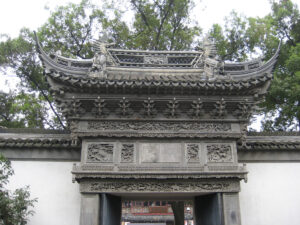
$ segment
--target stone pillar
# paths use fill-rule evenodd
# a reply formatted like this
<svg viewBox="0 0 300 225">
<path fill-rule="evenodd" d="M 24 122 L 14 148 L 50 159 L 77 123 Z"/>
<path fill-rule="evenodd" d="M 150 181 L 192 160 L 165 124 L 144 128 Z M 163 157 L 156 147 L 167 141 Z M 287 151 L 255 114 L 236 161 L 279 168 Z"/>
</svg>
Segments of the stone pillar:
<svg viewBox="0 0 300 225">
<path fill-rule="evenodd" d="M 223 198 L 224 216 L 224 225 L 241 225 L 240 207 L 239 202 L 239 193 L 223 193 Z"/>
<path fill-rule="evenodd" d="M 99 194 L 81 194 L 81 204 L 80 221 L 80 225 L 99 225 L 99 217 L 100 203 Z"/>
<path fill-rule="evenodd" d="M 121 198 L 119 197 L 108 194 L 101 194 L 101 210 L 100 217 L 101 217 L 100 221 L 101 221 L 100 225 L 120 225 L 121 223 L 121 213 L 122 207 L 121 203 Z"/>
<path fill-rule="evenodd" d="M 195 225 L 224 225 L 223 217 L 223 213 L 222 194 L 220 193 L 215 193 L 217 194 L 212 194 L 195 197 L 194 204 L 194 217 Z"/>
</svg>

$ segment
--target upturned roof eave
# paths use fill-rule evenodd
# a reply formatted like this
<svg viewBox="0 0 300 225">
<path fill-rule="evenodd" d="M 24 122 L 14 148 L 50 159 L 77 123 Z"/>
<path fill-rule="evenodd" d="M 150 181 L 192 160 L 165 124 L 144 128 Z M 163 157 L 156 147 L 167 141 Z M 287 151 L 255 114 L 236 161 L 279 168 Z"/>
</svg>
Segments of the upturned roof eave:
<svg viewBox="0 0 300 225">
<path fill-rule="evenodd" d="M 94 86 L 97 87 L 102 84 L 106 86 L 116 85 L 129 86 L 133 85 L 137 86 L 170 87 L 189 87 L 187 88 L 198 86 L 202 88 L 206 85 L 206 89 L 216 89 L 241 90 L 241 88 L 245 90 L 264 85 L 269 80 L 272 78 L 272 71 L 277 60 L 280 48 L 280 45 L 271 59 L 257 68 L 244 71 L 226 71 L 223 75 L 219 74 L 211 76 L 206 75 L 203 68 L 165 68 L 161 67 L 157 68 L 153 67 L 129 67 L 107 66 L 107 77 L 93 77 L 89 75 L 89 67 L 72 67 L 68 65 L 74 65 L 70 62 L 79 62 L 80 60 L 69 59 L 61 56 L 56 56 L 71 61 L 66 63 L 64 65 L 60 64 L 53 60 L 43 49 L 38 40 L 37 41 L 37 47 L 39 55 L 45 69 L 45 74 L 58 82 L 72 86 L 87 87 L 89 88 Z M 84 63 L 92 63 L 92 60 L 84 60 Z M 244 61 L 243 63 L 237 63 L 234 65 L 245 65 Z M 117 49 L 110 49 L 113 51 L 121 51 Z M 153 51 L 143 51 L 148 53 Z M 122 50 L 123 52 L 127 52 L 127 50 Z M 135 50 L 129 50 L 134 52 Z M 225 66 L 230 64 L 225 64 Z"/>
</svg>

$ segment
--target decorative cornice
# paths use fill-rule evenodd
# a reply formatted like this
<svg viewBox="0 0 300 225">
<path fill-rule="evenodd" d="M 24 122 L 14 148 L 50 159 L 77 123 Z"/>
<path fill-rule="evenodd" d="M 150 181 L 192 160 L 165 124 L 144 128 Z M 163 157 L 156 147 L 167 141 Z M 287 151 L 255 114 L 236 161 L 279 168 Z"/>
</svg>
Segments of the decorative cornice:
<svg viewBox="0 0 300 225">
<path fill-rule="evenodd" d="M 263 131 L 261 132 L 247 132 L 247 136 L 268 137 L 275 137 L 273 136 L 277 137 L 280 136 L 284 137 L 289 136 L 300 136 L 300 132 L 298 131 L 292 131 L 288 132 L 284 131 L 274 131 L 266 132 L 268 131 Z"/>
<path fill-rule="evenodd" d="M 288 150 L 300 150 L 300 138 L 299 133 L 282 132 L 278 133 L 274 133 L 274 135 L 271 134 L 273 133 L 259 133 L 254 133 L 258 136 L 251 136 L 254 135 L 255 134 L 250 134 L 252 135 L 246 137 L 246 141 L 243 145 L 241 143 L 237 146 L 239 151 L 266 151 L 273 150 L 271 151 Z"/>
<path fill-rule="evenodd" d="M 56 149 L 78 149 L 81 147 L 72 140 L 69 132 L 65 131 L 52 130 L 36 129 L 0 129 L 0 148 L 23 148 Z"/>
<path fill-rule="evenodd" d="M 237 139 L 241 138 L 241 134 L 237 133 L 231 134 L 233 133 L 220 133 L 216 134 L 198 133 L 133 133 L 119 132 L 121 133 L 115 132 L 100 132 L 96 133 L 90 132 L 83 132 L 81 133 L 75 133 L 75 136 L 83 138 L 83 137 L 90 138 L 94 137 L 115 138 L 168 138 L 172 139 L 177 138 L 198 138 L 219 139 Z"/>
</svg>

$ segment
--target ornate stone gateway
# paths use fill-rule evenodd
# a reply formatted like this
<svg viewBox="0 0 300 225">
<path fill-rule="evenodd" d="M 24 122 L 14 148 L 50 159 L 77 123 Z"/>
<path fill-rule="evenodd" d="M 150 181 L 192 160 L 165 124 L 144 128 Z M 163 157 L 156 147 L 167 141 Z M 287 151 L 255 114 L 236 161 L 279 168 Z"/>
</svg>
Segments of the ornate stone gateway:
<svg viewBox="0 0 300 225">
<path fill-rule="evenodd" d="M 225 63 L 220 61 L 215 54 L 213 45 L 207 44 L 203 51 L 139 51 L 108 48 L 109 44 L 98 42 L 94 60 L 76 60 L 53 54 L 47 55 L 38 42 L 38 48 L 47 79 L 60 109 L 67 119 L 74 142 L 80 142 L 82 146 L 81 162 L 74 166 L 72 173 L 79 184 L 82 195 L 81 225 L 120 225 L 121 197 L 173 197 L 171 198 L 184 197 L 194 198 L 195 224 L 237 225 L 241 224 L 238 194 L 240 190 L 240 181 L 247 178 L 245 165 L 238 165 L 237 145 L 243 145 L 248 120 L 252 110 L 265 94 L 272 78 L 272 69 L 278 55 L 278 50 L 268 62 L 257 60 L 245 63 Z"/>
</svg>

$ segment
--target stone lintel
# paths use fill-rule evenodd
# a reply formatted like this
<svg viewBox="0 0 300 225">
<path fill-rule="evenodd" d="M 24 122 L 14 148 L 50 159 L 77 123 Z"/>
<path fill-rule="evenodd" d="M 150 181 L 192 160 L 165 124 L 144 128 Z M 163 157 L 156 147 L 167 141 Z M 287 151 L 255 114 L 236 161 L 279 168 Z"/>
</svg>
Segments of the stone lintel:
<svg viewBox="0 0 300 225">
<path fill-rule="evenodd" d="M 80 193 L 101 193 L 124 194 L 131 194 L 129 193 L 144 194 L 150 193 L 157 194 L 161 193 L 164 194 L 168 193 L 179 194 L 194 194 L 205 193 L 228 192 L 240 192 L 240 183 L 239 179 L 190 179 L 186 180 L 180 179 L 166 179 L 162 180 L 148 179 L 126 179 L 128 180 L 120 179 L 90 179 L 86 180 L 82 180 L 80 183 Z"/>
</svg>

